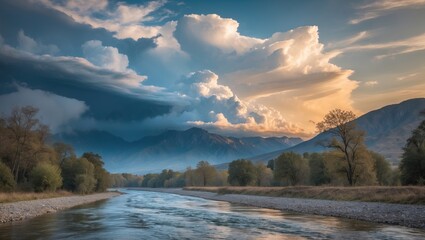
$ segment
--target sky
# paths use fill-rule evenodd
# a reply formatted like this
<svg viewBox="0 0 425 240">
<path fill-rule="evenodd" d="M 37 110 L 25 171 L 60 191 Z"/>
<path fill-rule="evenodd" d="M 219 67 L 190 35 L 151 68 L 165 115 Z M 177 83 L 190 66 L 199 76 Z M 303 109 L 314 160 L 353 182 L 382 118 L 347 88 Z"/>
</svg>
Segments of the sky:
<svg viewBox="0 0 425 240">
<path fill-rule="evenodd" d="M 172 129 L 183 130 L 195 126 L 228 136 L 294 136 L 308 139 L 316 134 L 315 123 L 321 120 L 326 113 L 335 108 L 350 110 L 360 116 L 372 110 L 413 98 L 425 97 L 425 0 L 303 1 L 217 0 L 211 1 L 189 0 L 128 1 L 102 0 L 27 0 L 16 1 L 0 0 L 0 113 L 5 116 L 16 106 L 32 105 L 39 109 L 38 117 L 51 128 L 52 133 L 100 130 L 131 140 Z"/>
</svg>

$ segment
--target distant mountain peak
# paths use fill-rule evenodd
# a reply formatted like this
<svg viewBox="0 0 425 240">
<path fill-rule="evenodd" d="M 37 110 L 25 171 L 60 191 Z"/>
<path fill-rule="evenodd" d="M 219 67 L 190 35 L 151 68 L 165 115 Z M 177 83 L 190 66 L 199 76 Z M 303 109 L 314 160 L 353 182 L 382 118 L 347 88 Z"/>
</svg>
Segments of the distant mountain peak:
<svg viewBox="0 0 425 240">
<path fill-rule="evenodd" d="M 218 134 L 210 133 L 206 130 L 198 127 L 192 127 L 183 131 L 173 130 L 169 130 L 157 135 L 144 137 L 136 141 L 126 143 L 110 136 L 105 132 L 96 131 L 90 132 L 81 132 L 71 136 L 63 136 L 63 140 L 75 146 L 78 152 L 83 152 L 89 150 L 98 153 L 103 156 L 107 169 L 114 172 L 119 171 L 139 172 L 142 171 L 154 171 L 166 168 L 177 169 L 183 169 L 189 166 L 195 166 L 200 160 L 204 160 L 208 161 L 212 164 L 222 163 L 237 158 L 242 158 L 275 150 L 282 149 L 293 146 L 302 141 L 301 139 L 278 138 L 274 137 L 270 138 L 258 137 L 240 138 L 223 136 Z"/>
<path fill-rule="evenodd" d="M 190 133 L 209 133 L 208 131 L 202 128 L 196 127 L 192 127 L 188 129 L 183 132 Z"/>
</svg>

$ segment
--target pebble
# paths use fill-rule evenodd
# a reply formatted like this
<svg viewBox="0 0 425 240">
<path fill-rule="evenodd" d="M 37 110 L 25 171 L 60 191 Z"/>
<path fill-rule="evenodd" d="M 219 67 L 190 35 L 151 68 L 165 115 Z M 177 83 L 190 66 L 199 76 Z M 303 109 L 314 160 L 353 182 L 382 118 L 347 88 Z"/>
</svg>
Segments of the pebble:
<svg viewBox="0 0 425 240">
<path fill-rule="evenodd" d="M 78 205 L 85 204 L 93 202 L 110 198 L 121 194 L 117 192 L 106 192 L 104 193 L 99 193 L 87 195 L 81 195 L 61 197 L 55 198 L 43 199 L 24 201 L 9 203 L 0 203 L 0 223 L 4 223 L 24 220 L 41 215 L 48 213 L 53 213 L 57 211 L 73 207 Z"/>
</svg>

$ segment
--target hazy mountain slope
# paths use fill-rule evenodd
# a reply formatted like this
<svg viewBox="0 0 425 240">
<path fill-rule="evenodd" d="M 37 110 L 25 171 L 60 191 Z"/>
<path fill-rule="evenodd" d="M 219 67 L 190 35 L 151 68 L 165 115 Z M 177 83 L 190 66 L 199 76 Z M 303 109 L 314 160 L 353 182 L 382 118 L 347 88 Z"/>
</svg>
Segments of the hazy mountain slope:
<svg viewBox="0 0 425 240">
<path fill-rule="evenodd" d="M 132 172 L 158 171 L 165 168 L 182 169 L 188 166 L 194 166 L 199 160 L 206 160 L 214 164 L 226 162 L 236 158 L 241 158 L 264 153 L 293 146 L 301 142 L 301 138 L 275 137 L 269 138 L 255 137 L 243 138 L 227 137 L 211 133 L 205 130 L 198 128 L 192 128 L 185 131 L 180 131 L 170 130 L 156 136 L 149 136 L 133 142 L 129 142 L 105 132 L 100 131 L 80 132 L 69 134 L 56 135 L 55 140 L 63 141 L 72 144 L 76 149 L 79 154 L 86 151 L 91 151 L 99 153 L 103 156 L 107 167 L 110 171 L 117 172 L 123 171 Z"/>
<path fill-rule="evenodd" d="M 382 154 L 394 163 L 398 163 L 403 147 L 412 130 L 417 127 L 421 120 L 420 112 L 425 109 L 425 98 L 421 98 L 417 99 L 411 99 L 397 104 L 389 105 L 379 109 L 370 112 L 363 115 L 356 120 L 359 127 L 367 132 L 366 138 L 365 140 L 368 147 L 373 150 Z M 328 133 L 322 133 L 307 141 L 301 143 L 293 147 L 272 152 L 249 158 L 255 161 L 265 161 L 276 158 L 282 153 L 288 151 L 292 151 L 300 153 L 309 152 L 319 152 L 327 150 L 317 144 L 321 140 L 329 138 Z"/>
</svg>

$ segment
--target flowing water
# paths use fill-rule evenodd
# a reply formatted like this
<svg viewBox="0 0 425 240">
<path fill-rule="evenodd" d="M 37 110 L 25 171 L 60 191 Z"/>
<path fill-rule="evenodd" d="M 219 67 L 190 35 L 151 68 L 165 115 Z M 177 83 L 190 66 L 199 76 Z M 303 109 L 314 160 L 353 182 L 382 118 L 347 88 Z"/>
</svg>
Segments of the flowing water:
<svg viewBox="0 0 425 240">
<path fill-rule="evenodd" d="M 287 213 L 276 210 L 252 207 L 172 194 L 129 190 L 125 190 L 126 194 L 104 201 L 34 218 L 30 220 L 11 224 L 0 225 L 0 240 L 15 239 L 128 239 L 425 239 L 425 231 L 397 226 L 368 223 L 338 218 Z"/>
</svg>

